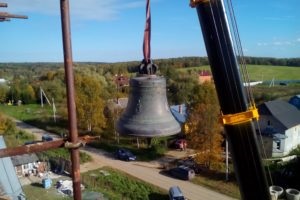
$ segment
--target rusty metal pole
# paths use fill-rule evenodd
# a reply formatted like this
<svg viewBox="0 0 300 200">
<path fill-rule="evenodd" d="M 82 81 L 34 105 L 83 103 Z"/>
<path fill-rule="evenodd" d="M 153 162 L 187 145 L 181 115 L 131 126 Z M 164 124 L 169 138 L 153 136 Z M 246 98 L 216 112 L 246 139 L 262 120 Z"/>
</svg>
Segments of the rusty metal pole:
<svg viewBox="0 0 300 200">
<path fill-rule="evenodd" d="M 63 44 L 64 54 L 64 62 L 67 91 L 68 118 L 69 124 L 69 138 L 71 143 L 77 143 L 78 141 L 77 120 L 76 117 L 75 92 L 74 85 L 73 64 L 72 55 L 71 40 L 70 19 L 69 4 L 69 0 L 60 0 L 61 15 L 62 31 Z M 73 190 L 74 200 L 81 200 L 81 188 L 80 173 L 79 150 L 78 148 L 71 149 L 72 172 L 73 186 Z"/>
<path fill-rule="evenodd" d="M 49 150 L 59 148 L 66 148 L 71 149 L 75 147 L 79 147 L 83 146 L 87 143 L 100 139 L 100 136 L 91 136 L 85 135 L 87 136 L 79 137 L 80 142 L 76 144 L 72 143 L 69 142 L 64 139 L 56 139 L 53 141 L 44 142 L 42 141 L 35 141 L 38 143 L 14 147 L 10 148 L 0 149 L 0 158 L 14 156 L 19 155 L 28 154 Z"/>
</svg>

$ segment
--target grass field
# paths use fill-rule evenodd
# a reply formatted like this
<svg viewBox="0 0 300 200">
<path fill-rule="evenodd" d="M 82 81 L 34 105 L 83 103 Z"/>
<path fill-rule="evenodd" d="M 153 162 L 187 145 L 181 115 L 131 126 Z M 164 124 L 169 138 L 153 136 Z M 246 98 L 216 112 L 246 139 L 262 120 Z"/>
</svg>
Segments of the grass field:
<svg viewBox="0 0 300 200">
<path fill-rule="evenodd" d="M 249 79 L 252 81 L 270 81 L 274 78 L 276 80 L 300 80 L 300 67 L 296 67 L 278 66 L 258 65 L 247 65 L 247 70 L 249 75 Z M 210 66 L 200 66 L 202 67 L 182 68 L 177 70 L 182 71 L 186 71 L 190 70 L 195 71 L 206 70 L 210 70 Z"/>
<path fill-rule="evenodd" d="M 41 107 L 39 104 L 29 104 L 17 106 L 8 105 L 4 104 L 0 104 L 0 112 L 19 120 L 50 132 L 58 134 L 64 133 L 66 132 L 67 124 L 66 120 L 63 119 L 58 117 L 57 118 L 56 122 L 54 122 L 53 117 L 52 107 L 48 106 Z"/>
<path fill-rule="evenodd" d="M 270 81 L 274 78 L 276 80 L 300 80 L 300 67 L 294 67 L 280 66 L 276 66 L 256 65 L 248 65 L 247 68 L 249 75 L 250 80 L 253 81 Z"/>
<path fill-rule="evenodd" d="M 81 174 L 82 183 L 85 187 L 85 190 L 82 192 L 91 191 L 103 193 L 105 197 L 109 199 L 120 200 L 136 200 L 140 199 L 149 200 L 167 200 L 168 198 L 167 191 L 161 189 L 157 187 L 135 178 L 129 175 L 114 169 L 107 167 L 91 171 Z M 23 189 L 26 195 L 27 199 L 32 200 L 65 200 L 74 199 L 67 196 L 60 194 L 55 188 L 55 184 L 58 179 L 56 180 L 52 180 L 52 186 L 48 189 L 44 189 L 39 182 L 24 186 Z M 63 181 L 67 178 L 62 178 Z"/>
<path fill-rule="evenodd" d="M 233 172 L 230 172 L 229 177 L 229 181 L 225 181 L 225 173 L 220 171 L 202 171 L 199 175 L 195 177 L 192 181 L 194 183 L 205 187 L 218 192 L 229 196 L 237 199 L 241 199 L 239 188 L 234 176 Z"/>
</svg>

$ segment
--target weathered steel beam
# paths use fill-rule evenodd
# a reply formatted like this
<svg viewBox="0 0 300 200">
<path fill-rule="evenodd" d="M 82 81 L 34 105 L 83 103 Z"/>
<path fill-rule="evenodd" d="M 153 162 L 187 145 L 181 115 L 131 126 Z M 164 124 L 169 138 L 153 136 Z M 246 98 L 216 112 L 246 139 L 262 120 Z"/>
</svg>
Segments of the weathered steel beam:
<svg viewBox="0 0 300 200">
<path fill-rule="evenodd" d="M 5 12 L 0 12 L 0 18 L 15 18 L 24 19 L 28 19 L 28 16 L 22 15 L 18 15 L 12 14 Z"/>
<path fill-rule="evenodd" d="M 0 22 L 9 21 L 11 20 L 7 18 L 1 18 L 0 16 Z"/>
<path fill-rule="evenodd" d="M 4 157 L 8 157 L 12 156 L 19 155 L 34 153 L 53 149 L 58 148 L 70 148 L 70 149 L 74 148 L 78 148 L 78 146 L 81 146 L 87 143 L 100 139 L 100 137 L 96 136 L 90 137 L 92 136 L 85 136 L 79 138 L 79 142 L 75 144 L 71 143 L 70 143 L 64 139 L 60 139 L 52 141 L 45 142 L 41 141 L 34 144 L 25 145 L 11 148 L 0 149 L 0 158 Z"/>
<path fill-rule="evenodd" d="M 0 3 L 0 7 L 7 7 L 7 3 Z"/>
<path fill-rule="evenodd" d="M 68 117 L 70 138 L 70 142 L 75 143 L 79 142 L 78 141 L 77 119 L 76 115 L 75 94 L 74 84 L 73 65 L 72 55 L 71 38 L 70 18 L 69 5 L 69 0 L 60 0 L 60 1 L 62 32 L 64 59 L 64 65 L 66 77 L 67 97 L 68 113 Z M 79 153 L 79 149 L 75 148 L 71 150 L 72 172 L 71 172 L 73 183 L 74 200 L 81 200 L 81 191 L 80 170 Z"/>
</svg>

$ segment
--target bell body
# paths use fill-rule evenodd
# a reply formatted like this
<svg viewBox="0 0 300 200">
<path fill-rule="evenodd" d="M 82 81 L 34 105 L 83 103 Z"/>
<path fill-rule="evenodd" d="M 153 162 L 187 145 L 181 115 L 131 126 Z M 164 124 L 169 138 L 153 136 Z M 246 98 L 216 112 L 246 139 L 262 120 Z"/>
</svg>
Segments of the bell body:
<svg viewBox="0 0 300 200">
<path fill-rule="evenodd" d="M 166 82 L 165 78 L 154 75 L 145 75 L 131 78 L 130 83 L 130 93 L 127 106 L 125 111 L 119 119 L 116 124 L 116 130 L 119 134 L 138 137 L 152 137 L 167 136 L 176 134 L 180 132 L 181 130 L 180 124 L 176 121 L 170 110 L 167 100 L 166 93 Z"/>
</svg>

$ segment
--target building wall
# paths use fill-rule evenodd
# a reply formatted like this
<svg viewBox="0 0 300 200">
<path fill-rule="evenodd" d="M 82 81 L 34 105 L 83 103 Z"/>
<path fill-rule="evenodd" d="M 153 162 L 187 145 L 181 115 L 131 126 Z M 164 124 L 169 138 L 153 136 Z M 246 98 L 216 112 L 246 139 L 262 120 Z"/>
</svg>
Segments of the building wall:
<svg viewBox="0 0 300 200">
<path fill-rule="evenodd" d="M 286 130 L 286 132 L 285 133 L 287 137 L 284 141 L 284 155 L 287 155 L 290 151 L 294 149 L 299 145 L 300 145 L 300 125 L 298 125 Z"/>
<path fill-rule="evenodd" d="M 268 128 L 272 129 L 278 133 L 285 135 L 287 138 L 280 140 L 280 144 L 278 144 L 278 141 L 274 141 L 271 137 L 263 137 L 263 141 L 265 148 L 265 149 L 267 156 L 278 157 L 284 156 L 288 155 L 290 151 L 300 145 L 300 125 L 298 125 L 287 130 L 285 130 L 285 127 L 280 123 L 272 116 L 268 115 L 261 115 L 259 119 L 259 123 L 260 129 L 262 132 Z M 259 141 L 259 145 L 261 149 L 261 144 Z"/>
<path fill-rule="evenodd" d="M 260 115 L 259 120 L 259 124 L 261 131 L 265 130 L 267 127 L 272 128 L 279 133 L 280 133 L 284 134 L 285 130 L 285 127 L 276 119 L 272 116 L 270 115 Z"/>
<path fill-rule="evenodd" d="M 211 75 L 201 76 L 200 74 L 199 79 L 199 83 L 202 84 L 205 82 L 211 82 L 212 80 L 212 76 Z"/>
<path fill-rule="evenodd" d="M 45 173 L 43 172 L 47 171 L 47 163 L 45 162 L 33 162 L 35 163 L 30 163 L 22 165 L 16 166 L 15 167 L 16 173 L 18 177 L 29 175 L 35 175 L 39 173 Z"/>
</svg>

